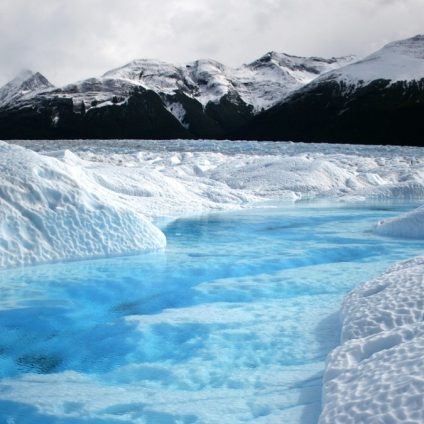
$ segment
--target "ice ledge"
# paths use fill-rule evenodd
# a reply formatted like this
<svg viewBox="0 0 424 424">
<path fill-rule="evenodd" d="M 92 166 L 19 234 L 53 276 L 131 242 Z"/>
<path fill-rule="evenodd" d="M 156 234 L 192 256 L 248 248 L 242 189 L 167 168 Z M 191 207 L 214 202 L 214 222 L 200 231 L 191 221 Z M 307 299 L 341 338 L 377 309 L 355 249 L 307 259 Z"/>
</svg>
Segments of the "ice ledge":
<svg viewBox="0 0 424 424">
<path fill-rule="evenodd" d="M 424 256 L 396 264 L 380 277 L 355 289 L 346 297 L 342 309 L 342 345 L 331 352 L 327 360 L 323 390 L 323 408 L 319 424 L 378 423 L 403 423 L 418 424 L 424 421 Z"/>
<path fill-rule="evenodd" d="M 379 222 L 375 230 L 376 233 L 383 236 L 410 238 L 424 239 L 424 205 L 414 210 L 403 214 L 402 214 L 395 218 L 384 220 Z"/>
<path fill-rule="evenodd" d="M 112 255 L 134 253 L 151 249 L 163 248 L 166 243 L 164 234 L 139 213 L 133 211 L 114 193 L 101 186 L 84 171 L 78 164 L 68 165 L 52 157 L 45 157 L 29 150 L 0 141 L 0 268 L 32 264 L 41 262 L 89 258 Z"/>
</svg>

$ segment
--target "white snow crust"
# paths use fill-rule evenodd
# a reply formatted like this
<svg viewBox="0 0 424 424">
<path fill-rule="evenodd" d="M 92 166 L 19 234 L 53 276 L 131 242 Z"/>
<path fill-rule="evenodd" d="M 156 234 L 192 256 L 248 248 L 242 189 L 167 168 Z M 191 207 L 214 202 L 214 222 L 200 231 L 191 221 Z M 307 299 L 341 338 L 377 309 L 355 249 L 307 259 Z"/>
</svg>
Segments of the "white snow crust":
<svg viewBox="0 0 424 424">
<path fill-rule="evenodd" d="M 346 297 L 342 309 L 342 345 L 334 350 L 328 357 L 324 381 L 323 400 L 323 409 L 319 424 L 396 423 L 420 424 L 424 422 L 424 287 L 424 256 L 394 265 L 382 276 L 355 289 Z"/>
<path fill-rule="evenodd" d="M 405 213 L 397 217 L 379 222 L 375 230 L 376 233 L 381 235 L 395 237 L 424 239 L 424 205 L 412 211 Z"/>
<path fill-rule="evenodd" d="M 54 158 L 42 156 L 21 147 L 0 142 L 0 267 L 6 267 L 31 264 L 40 262 L 102 256 L 137 252 L 143 250 L 165 247 L 165 237 L 162 232 L 145 219 L 142 215 L 132 211 L 113 193 L 98 184 L 77 165 L 69 165 Z"/>
</svg>

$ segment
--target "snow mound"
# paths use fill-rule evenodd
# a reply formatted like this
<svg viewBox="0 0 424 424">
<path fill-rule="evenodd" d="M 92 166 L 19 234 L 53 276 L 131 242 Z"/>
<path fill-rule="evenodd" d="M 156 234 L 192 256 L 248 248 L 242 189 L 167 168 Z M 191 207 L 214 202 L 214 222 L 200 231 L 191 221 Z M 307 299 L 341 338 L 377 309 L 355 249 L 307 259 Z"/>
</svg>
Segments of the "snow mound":
<svg viewBox="0 0 424 424">
<path fill-rule="evenodd" d="M 346 297 L 342 310 L 343 325 L 342 330 L 342 345 L 329 354 L 324 380 L 323 409 L 319 424 L 372 423 L 424 423 L 424 359 L 422 355 L 424 347 L 424 256 L 395 265 L 378 278 L 365 284 L 354 290 Z"/>
<path fill-rule="evenodd" d="M 113 193 L 100 186 L 85 173 L 76 163 L 69 165 L 52 157 L 45 157 L 21 147 L 10 145 L 0 141 L 0 267 L 24 265 L 47 261 L 76 259 L 109 255 L 134 253 L 148 249 L 161 248 L 165 246 L 165 237 L 162 232 L 145 219 L 142 215 L 132 211 Z M 68 158 L 73 155 L 68 152 Z"/>
<path fill-rule="evenodd" d="M 380 235 L 393 237 L 414 238 L 424 238 L 424 205 L 412 211 L 400 215 L 400 216 L 382 221 L 380 221 L 375 229 L 375 232 Z"/>
<path fill-rule="evenodd" d="M 418 35 L 414 37 L 389 43 L 381 49 L 359 61 L 328 73 L 318 78 L 316 82 L 334 79 L 355 85 L 357 84 L 366 85 L 372 81 L 382 79 L 391 80 L 392 82 L 401 81 L 421 80 L 424 76 L 424 35 Z"/>
</svg>

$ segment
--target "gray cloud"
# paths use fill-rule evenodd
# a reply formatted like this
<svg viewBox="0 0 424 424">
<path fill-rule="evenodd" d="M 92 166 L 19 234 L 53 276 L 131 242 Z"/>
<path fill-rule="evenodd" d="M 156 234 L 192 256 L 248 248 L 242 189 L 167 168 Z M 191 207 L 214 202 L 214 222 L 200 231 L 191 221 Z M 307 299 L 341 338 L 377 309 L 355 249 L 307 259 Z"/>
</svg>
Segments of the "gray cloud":
<svg viewBox="0 0 424 424">
<path fill-rule="evenodd" d="M 44 0 L 40 3 L 29 0 L 2 0 L 0 4 L 0 85 L 12 78 L 22 67 L 43 72 L 53 83 L 60 84 L 99 74 L 136 58 L 156 58 L 176 62 L 184 62 L 200 58 L 213 58 L 230 65 L 236 65 L 253 60 L 269 50 L 284 51 L 292 54 L 329 56 L 351 54 L 365 55 L 389 41 L 414 35 L 423 31 L 424 13 L 424 0 L 163 0 L 159 2 L 151 0 Z"/>
</svg>

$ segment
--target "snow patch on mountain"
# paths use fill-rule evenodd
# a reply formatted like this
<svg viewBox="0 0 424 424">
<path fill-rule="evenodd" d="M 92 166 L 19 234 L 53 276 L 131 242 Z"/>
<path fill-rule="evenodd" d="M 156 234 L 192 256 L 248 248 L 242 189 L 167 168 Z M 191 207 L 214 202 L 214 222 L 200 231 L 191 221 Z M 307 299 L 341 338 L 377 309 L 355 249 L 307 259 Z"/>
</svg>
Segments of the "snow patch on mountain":
<svg viewBox="0 0 424 424">
<path fill-rule="evenodd" d="M 341 81 L 349 85 L 366 85 L 373 81 L 382 79 L 389 80 L 393 83 L 399 81 L 418 81 L 424 78 L 424 35 L 419 35 L 410 38 L 389 43 L 381 49 L 363 59 L 323 75 L 316 80 L 314 84 L 331 80 Z"/>
<path fill-rule="evenodd" d="M 166 108 L 169 112 L 173 114 L 182 125 L 184 128 L 189 129 L 189 124 L 185 121 L 186 111 L 181 103 L 177 102 L 167 102 L 166 104 Z"/>
<path fill-rule="evenodd" d="M 255 111 L 266 109 L 283 100 L 292 92 L 315 79 L 321 74 L 345 65 L 354 61 L 356 57 L 350 56 L 327 59 L 315 57 L 308 58 L 289 55 L 284 53 L 270 52 L 253 62 L 231 71 L 230 75 L 234 75 L 234 79 L 236 81 L 236 88 L 244 101 L 248 104 L 253 105 Z"/>
</svg>

